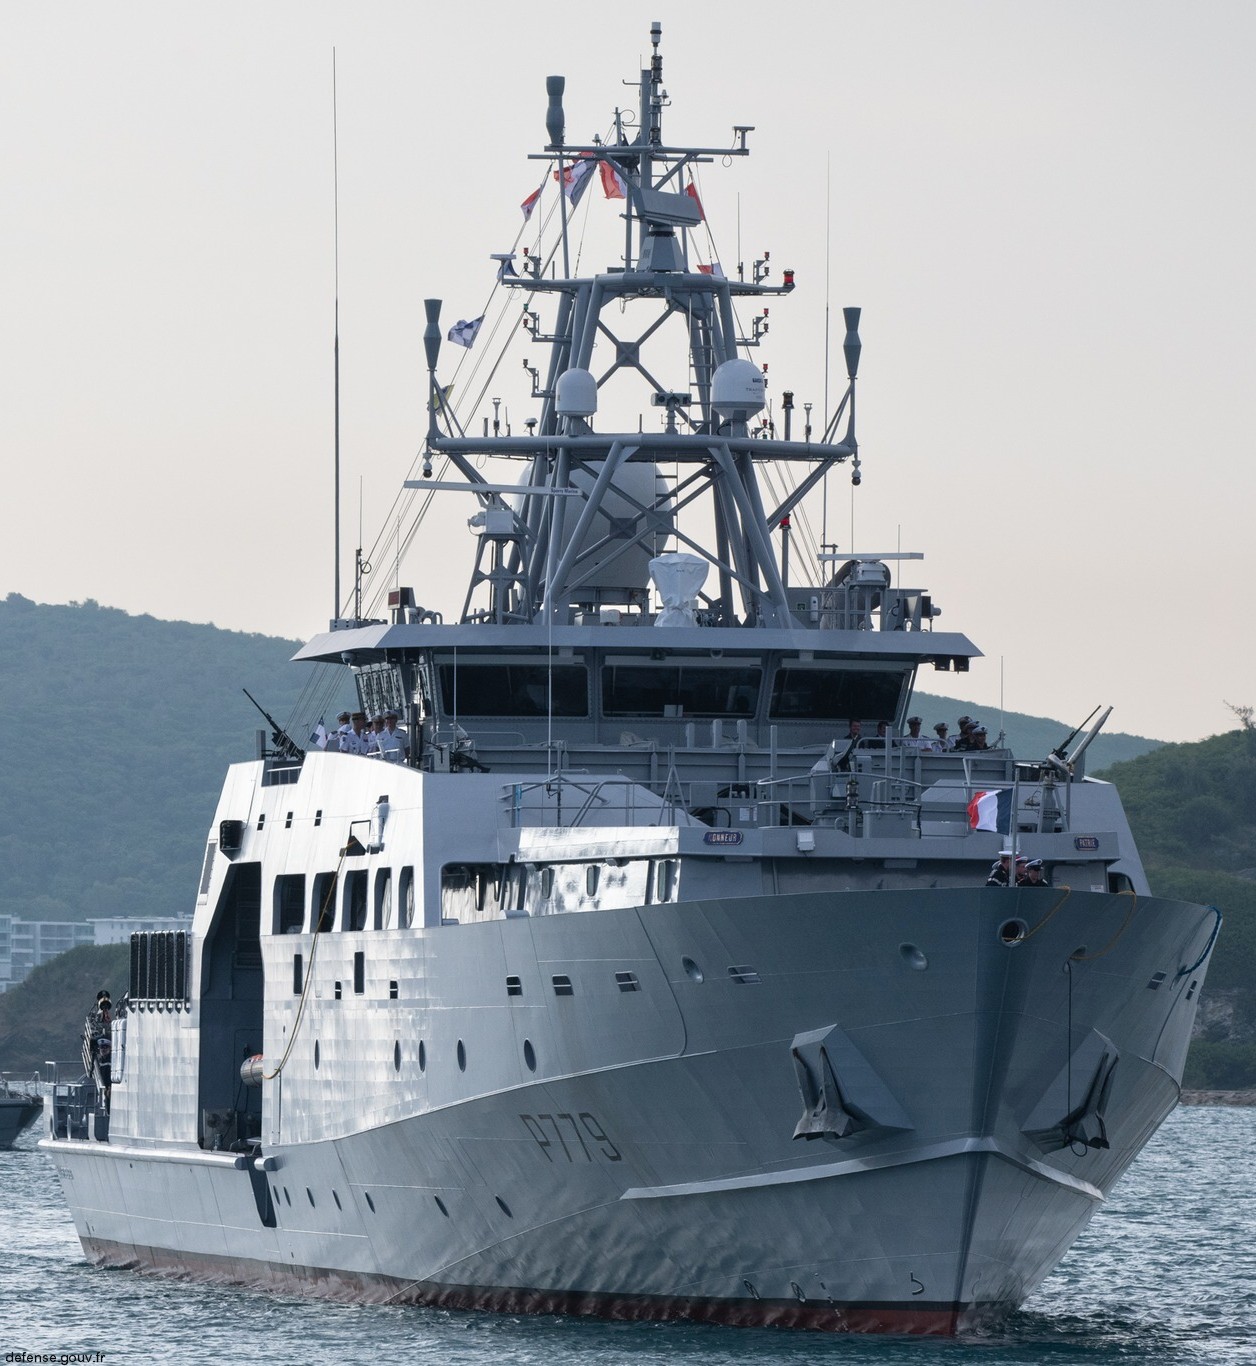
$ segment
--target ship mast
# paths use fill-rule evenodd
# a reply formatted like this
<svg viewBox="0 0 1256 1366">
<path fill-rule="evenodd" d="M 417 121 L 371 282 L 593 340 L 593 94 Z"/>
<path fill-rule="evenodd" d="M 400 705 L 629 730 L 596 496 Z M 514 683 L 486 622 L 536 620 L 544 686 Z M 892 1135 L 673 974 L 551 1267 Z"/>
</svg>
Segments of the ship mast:
<svg viewBox="0 0 1256 1366">
<path fill-rule="evenodd" d="M 701 557 L 715 569 L 718 589 L 705 600 L 708 625 L 789 626 L 796 620 L 771 534 L 836 463 L 858 459 L 854 428 L 854 388 L 859 358 L 858 309 L 846 309 L 847 390 L 819 440 L 779 439 L 759 417 L 767 402 L 764 371 L 747 357 L 766 333 L 766 309 L 745 333 L 738 321 L 734 301 L 758 302 L 793 291 L 793 271 L 769 284 L 767 259 L 755 263 L 752 280 L 726 278 L 714 265 L 700 269 L 690 260 L 691 236 L 705 217 L 687 179 L 695 165 L 748 155 L 749 125 L 736 125 L 731 146 L 671 146 L 664 142 L 661 25 L 652 25 L 650 66 L 640 72 L 637 131 L 630 142 L 617 112 L 615 142 L 568 143 L 562 77 L 547 77 L 546 148 L 531 159 L 557 161 L 560 187 L 563 276 L 546 276 L 537 257 L 526 257 L 524 274 L 501 271 L 504 287 L 555 300 L 552 333 L 542 334 L 538 311 L 527 307 L 524 322 L 533 338 L 551 346 L 544 382 L 533 384 L 542 410 L 526 436 L 444 434 L 439 424 L 439 301 L 428 302 L 429 416 L 425 476 L 435 455 L 446 456 L 481 499 L 485 528 L 462 620 L 563 624 L 602 599 L 588 587 L 590 575 L 632 552 L 654 554 L 663 540 Z M 624 185 L 625 253 L 623 268 L 586 276 L 570 275 L 568 198 L 576 184 L 604 167 Z M 620 431 L 595 431 L 601 391 L 620 372 L 632 373 L 662 413 L 662 431 Z M 761 461 L 804 463 L 810 467 L 778 507 L 765 507 L 754 467 Z M 687 373 L 669 385 L 646 353 L 663 328 L 686 328 Z M 515 509 L 477 467 L 484 455 L 528 462 Z M 680 529 L 676 513 L 699 502 L 709 507 L 715 545 L 703 545 Z M 630 330 L 640 300 L 654 304 L 654 319 L 639 332 Z M 484 583 L 489 587 L 489 606 L 476 608 L 471 599 Z M 663 466 L 677 467 L 675 482 L 662 477 Z M 653 483 L 635 466 L 659 472 Z"/>
</svg>

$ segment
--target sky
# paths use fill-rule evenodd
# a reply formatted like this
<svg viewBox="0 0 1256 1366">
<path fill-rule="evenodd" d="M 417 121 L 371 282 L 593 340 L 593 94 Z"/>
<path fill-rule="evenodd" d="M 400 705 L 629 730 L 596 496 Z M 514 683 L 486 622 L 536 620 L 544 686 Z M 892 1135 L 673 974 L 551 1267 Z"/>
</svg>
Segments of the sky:
<svg viewBox="0 0 1256 1366">
<path fill-rule="evenodd" d="M 823 408 L 826 311 L 862 306 L 859 426 L 864 482 L 855 495 L 841 472 L 812 518 L 841 549 L 924 552 L 902 572 L 943 608 L 938 628 L 965 632 L 986 654 L 965 679 L 927 674 L 922 688 L 1078 722 L 1098 703 L 1116 705 L 1109 728 L 1181 741 L 1235 728 L 1227 704 L 1256 704 L 1256 636 L 1241 612 L 1256 562 L 1249 389 L 1256 362 L 1255 6 L 1241 2 L 916 0 L 641 5 L 353 3 L 82 4 L 0 7 L 0 438 L 8 512 L 0 542 L 0 590 L 51 603 L 91 599 L 132 612 L 300 639 L 321 632 L 334 612 L 333 329 L 339 297 L 343 589 L 362 533 L 377 588 L 399 576 L 425 605 L 456 613 L 474 549 L 464 501 L 435 503 L 403 563 L 381 542 L 426 430 L 422 300 L 441 296 L 446 324 L 482 313 L 492 291 L 492 253 L 512 249 L 544 139 L 545 75 L 565 74 L 568 140 L 606 132 L 614 105 L 629 103 L 653 19 L 662 20 L 667 137 L 723 146 L 734 124 L 753 124 L 749 159 L 701 168 L 701 190 L 722 263 L 760 256 L 797 271 L 796 293 L 773 303 L 765 346 L 771 387 Z M 519 354 L 460 385 L 503 397 L 516 426 L 527 416 Z M 611 264 L 616 208 L 587 197 L 584 270 Z"/>
</svg>

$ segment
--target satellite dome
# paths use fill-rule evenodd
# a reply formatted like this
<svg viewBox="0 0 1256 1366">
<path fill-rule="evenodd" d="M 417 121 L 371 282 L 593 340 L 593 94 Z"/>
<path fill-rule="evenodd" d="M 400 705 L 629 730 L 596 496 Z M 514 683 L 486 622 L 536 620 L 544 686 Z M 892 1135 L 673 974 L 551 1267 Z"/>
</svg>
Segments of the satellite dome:
<svg viewBox="0 0 1256 1366">
<path fill-rule="evenodd" d="M 712 408 L 725 421 L 746 422 L 763 409 L 766 401 L 766 380 L 759 367 L 749 360 L 733 359 L 723 363 L 715 370 L 712 381 Z"/>
<path fill-rule="evenodd" d="M 595 378 L 588 370 L 581 368 L 571 368 L 562 373 L 558 378 L 556 386 L 556 410 L 559 416 L 588 418 L 597 412 L 597 386 Z"/>
</svg>

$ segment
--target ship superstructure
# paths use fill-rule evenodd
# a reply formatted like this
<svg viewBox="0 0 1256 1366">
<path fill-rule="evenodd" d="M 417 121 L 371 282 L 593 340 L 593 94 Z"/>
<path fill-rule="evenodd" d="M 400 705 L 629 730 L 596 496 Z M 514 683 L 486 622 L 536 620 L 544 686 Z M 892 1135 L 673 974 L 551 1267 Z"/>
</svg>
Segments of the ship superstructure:
<svg viewBox="0 0 1256 1366">
<path fill-rule="evenodd" d="M 908 735 L 905 722 L 919 669 L 965 670 L 979 652 L 964 635 L 937 629 L 932 594 L 896 584 L 894 556 L 833 550 L 789 561 L 790 520 L 840 466 L 861 477 L 855 426 L 859 309 L 845 310 L 845 395 L 814 429 L 787 394 L 770 410 L 763 367 L 746 358 L 766 332 L 760 303 L 793 290 L 792 271 L 773 283 L 765 261 L 733 279 L 694 253 L 703 211 L 689 174 L 701 162 L 747 155 L 749 127 L 719 147 L 668 145 L 658 27 L 636 110 L 618 113 L 608 140 L 567 144 L 561 78 L 549 78 L 544 159 L 561 219 L 554 257 L 501 255 L 500 280 L 549 365 L 529 370 L 537 413 L 517 435 L 494 416 L 470 434 L 457 422 L 443 375 L 441 304 L 427 303 L 428 425 L 419 489 L 474 501 L 475 566 L 456 621 L 396 589 L 385 621 L 339 617 L 297 657 L 353 670 L 364 712 L 400 714 L 410 753 L 373 757 L 280 744 L 230 769 L 207 844 L 191 934 L 134 935 L 129 1008 L 115 1026 L 111 1112 L 86 1085 L 58 1088 L 45 1139 L 92 1260 L 335 1295 L 477 1307 L 944 1333 L 1016 1306 L 1052 1268 L 1176 1101 L 1197 997 L 1220 917 L 1210 909 L 1152 897 L 1114 788 L 1084 777 L 1084 744 L 1023 763 L 1004 748 L 939 750 Z M 589 276 L 571 273 L 567 214 L 593 177 L 623 203 L 624 245 L 617 265 Z M 1002 847 L 1046 865 L 1049 886 L 985 885 Z"/>
</svg>

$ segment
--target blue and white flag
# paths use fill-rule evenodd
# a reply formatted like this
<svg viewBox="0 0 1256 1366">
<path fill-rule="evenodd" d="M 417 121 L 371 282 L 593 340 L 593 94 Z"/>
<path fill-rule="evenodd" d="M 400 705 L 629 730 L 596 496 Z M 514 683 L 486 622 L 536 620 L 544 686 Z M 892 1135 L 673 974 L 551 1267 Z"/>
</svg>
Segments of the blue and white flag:
<svg viewBox="0 0 1256 1366">
<path fill-rule="evenodd" d="M 308 742 L 320 749 L 326 749 L 329 737 L 321 718 L 319 722 L 312 732 Z"/>
<path fill-rule="evenodd" d="M 450 330 L 447 335 L 448 340 L 465 347 L 470 348 L 474 342 L 484 320 L 483 316 L 473 320 L 459 320 Z"/>
</svg>

